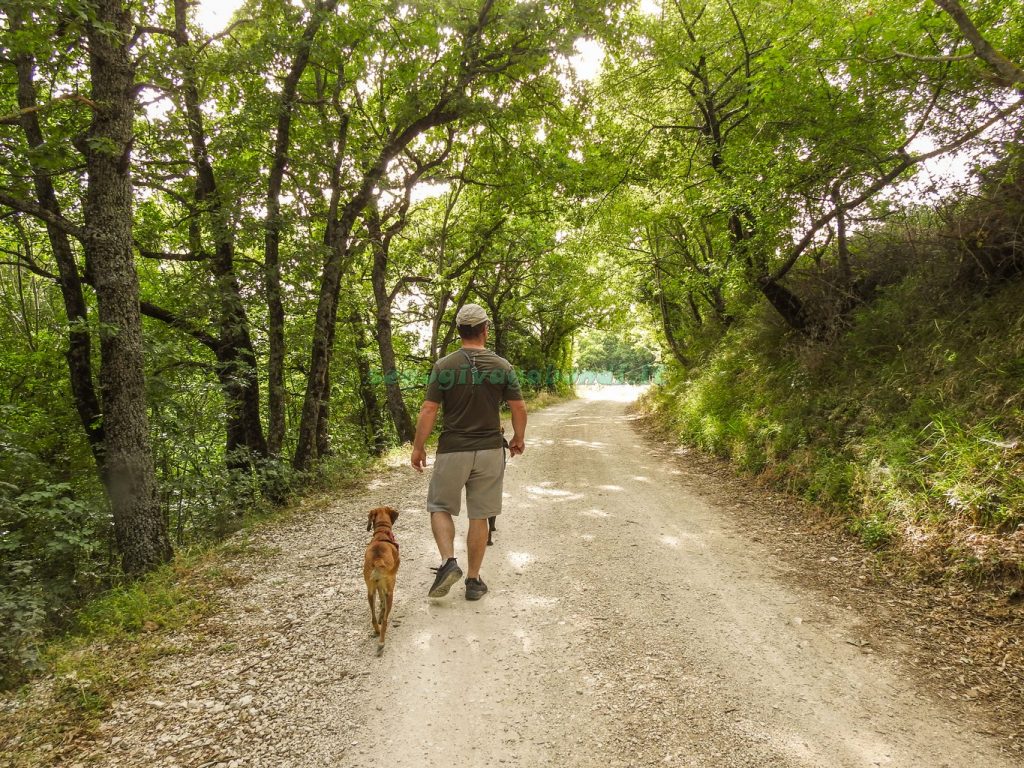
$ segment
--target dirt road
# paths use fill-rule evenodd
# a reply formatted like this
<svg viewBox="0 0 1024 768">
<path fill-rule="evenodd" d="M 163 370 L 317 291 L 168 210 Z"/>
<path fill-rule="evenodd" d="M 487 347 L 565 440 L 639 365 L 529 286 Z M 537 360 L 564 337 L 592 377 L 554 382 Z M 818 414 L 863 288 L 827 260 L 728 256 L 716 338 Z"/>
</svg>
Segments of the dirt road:
<svg viewBox="0 0 1024 768">
<path fill-rule="evenodd" d="M 803 587 L 776 553 L 769 532 L 755 542 L 735 523 L 743 508 L 715 509 L 706 501 L 699 480 L 680 470 L 677 458 L 648 444 L 629 422 L 626 389 L 610 387 L 532 415 L 526 454 L 508 463 L 505 509 L 482 573 L 492 592 L 479 602 L 465 602 L 460 584 L 442 601 L 425 598 L 437 557 L 423 509 L 427 478 L 398 465 L 358 495 L 309 518 L 262 535 L 278 552 L 243 564 L 250 579 L 230 597 L 228 611 L 193 636 L 179 638 L 193 650 L 165 661 L 157 688 L 119 705 L 82 761 L 126 765 L 387 766 L 391 768 L 505 766 L 923 766 L 1019 766 L 985 730 L 921 691 L 905 676 L 899 648 L 882 655 L 863 648 L 861 616 L 815 586 Z M 360 572 L 366 508 L 383 503 L 398 507 L 402 561 L 392 627 L 384 657 L 376 658 Z"/>
</svg>

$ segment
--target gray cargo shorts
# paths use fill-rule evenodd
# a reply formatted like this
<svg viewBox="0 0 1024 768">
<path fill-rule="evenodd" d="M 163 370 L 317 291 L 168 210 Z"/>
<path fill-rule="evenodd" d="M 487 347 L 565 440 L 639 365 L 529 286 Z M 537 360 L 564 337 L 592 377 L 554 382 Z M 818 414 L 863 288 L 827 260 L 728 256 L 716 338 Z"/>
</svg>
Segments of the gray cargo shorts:
<svg viewBox="0 0 1024 768">
<path fill-rule="evenodd" d="M 503 480 L 505 461 L 504 448 L 496 448 L 474 451 L 462 451 L 437 454 L 435 459 L 427 496 L 427 512 L 446 512 L 454 516 L 460 515 L 462 489 L 466 489 L 467 515 L 469 519 L 484 519 L 501 513 Z"/>
</svg>

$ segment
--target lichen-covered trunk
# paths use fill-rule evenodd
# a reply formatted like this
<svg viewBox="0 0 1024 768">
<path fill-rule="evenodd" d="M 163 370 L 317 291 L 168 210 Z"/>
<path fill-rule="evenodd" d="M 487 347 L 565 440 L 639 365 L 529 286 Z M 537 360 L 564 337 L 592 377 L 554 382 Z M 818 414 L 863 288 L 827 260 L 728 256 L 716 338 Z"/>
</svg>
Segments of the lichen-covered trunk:
<svg viewBox="0 0 1024 768">
<path fill-rule="evenodd" d="M 136 576 L 170 559 L 171 550 L 166 521 L 159 507 L 149 432 L 144 380 L 144 362 L 138 279 L 133 261 L 131 160 L 134 107 L 134 70 L 128 47 L 133 28 L 130 12 L 119 0 L 98 0 L 87 28 L 93 101 L 96 105 L 86 139 L 82 144 L 86 160 L 87 192 L 84 207 L 84 246 L 94 277 L 99 319 L 102 326 L 100 373 L 108 486 L 116 540 L 125 572 Z"/>
<path fill-rule="evenodd" d="M 366 444 L 373 456 L 379 456 L 383 454 L 386 447 L 385 425 L 374 385 L 369 361 L 367 357 L 368 342 L 363 325 L 363 318 L 355 309 L 351 314 L 349 320 L 353 332 L 360 398 L 363 405 L 362 422 L 366 431 Z"/>
<path fill-rule="evenodd" d="M 387 289 L 387 276 L 388 254 L 386 246 L 379 242 L 373 243 L 374 255 L 371 279 L 375 302 L 375 331 L 384 379 L 388 412 L 394 424 L 399 443 L 411 442 L 415 436 L 415 428 L 401 392 L 401 376 L 397 368 L 393 339 L 392 316 L 392 298 Z"/>
<path fill-rule="evenodd" d="M 385 377 L 385 383 L 388 411 L 394 424 L 399 441 L 403 443 L 412 441 L 415 436 L 415 428 L 401 392 L 401 373 L 397 369 L 392 334 L 392 322 L 390 305 L 377 313 L 376 324 L 376 333 L 381 362 Z"/>
<path fill-rule="evenodd" d="M 68 323 L 68 346 L 66 357 L 73 400 L 96 464 L 100 479 L 106 485 L 107 480 L 104 451 L 104 436 L 99 399 L 93 382 L 91 338 L 88 328 L 88 311 L 76 260 L 68 235 L 55 224 L 51 223 L 46 226 L 51 249 L 58 269 L 59 283 Z M 18 77 L 18 105 L 22 111 L 21 124 L 29 147 L 35 150 L 43 146 L 45 141 L 38 115 L 38 96 L 34 78 L 35 62 L 32 54 L 22 53 L 15 58 Z M 47 170 L 33 162 L 33 182 L 37 199 L 41 208 L 57 215 L 61 213 L 54 186 Z M 23 27 L 22 20 L 12 15 L 11 26 L 16 31 Z"/>
<path fill-rule="evenodd" d="M 193 163 L 196 170 L 196 201 L 208 208 L 215 249 L 210 265 L 218 300 L 218 343 L 216 351 L 218 376 L 226 402 L 226 463 L 229 469 L 248 469 L 251 461 L 266 458 L 268 451 L 261 420 L 257 359 L 249 330 L 250 325 L 234 263 L 234 235 L 228 210 L 220 191 L 209 156 L 197 77 L 188 56 L 184 56 L 182 96 L 184 102 Z M 175 44 L 179 51 L 190 53 L 190 41 L 186 22 L 187 0 L 175 0 Z"/>
<path fill-rule="evenodd" d="M 282 185 L 289 158 L 290 134 L 299 82 L 309 62 L 313 42 L 323 23 L 334 11 L 338 4 L 338 0 L 317 3 L 310 16 L 293 58 L 280 95 L 273 154 L 267 185 L 264 255 L 264 273 L 268 313 L 268 451 L 275 457 L 279 455 L 285 438 L 286 430 L 285 412 L 286 398 L 284 371 L 285 353 L 285 312 L 281 285 L 280 246 L 282 224 L 280 202 Z"/>
</svg>

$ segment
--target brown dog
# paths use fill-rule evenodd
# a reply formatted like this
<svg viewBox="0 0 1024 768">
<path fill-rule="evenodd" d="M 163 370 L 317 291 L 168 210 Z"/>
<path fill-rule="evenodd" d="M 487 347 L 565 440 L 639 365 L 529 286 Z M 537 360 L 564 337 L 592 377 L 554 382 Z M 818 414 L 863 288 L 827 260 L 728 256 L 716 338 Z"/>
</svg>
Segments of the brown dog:
<svg viewBox="0 0 1024 768">
<path fill-rule="evenodd" d="M 368 513 L 367 531 L 373 531 L 373 537 L 365 552 L 364 565 L 364 575 L 374 632 L 378 637 L 378 656 L 383 653 L 388 620 L 392 607 L 396 577 L 399 566 L 399 546 L 391 529 L 399 513 L 391 507 L 378 507 Z"/>
</svg>

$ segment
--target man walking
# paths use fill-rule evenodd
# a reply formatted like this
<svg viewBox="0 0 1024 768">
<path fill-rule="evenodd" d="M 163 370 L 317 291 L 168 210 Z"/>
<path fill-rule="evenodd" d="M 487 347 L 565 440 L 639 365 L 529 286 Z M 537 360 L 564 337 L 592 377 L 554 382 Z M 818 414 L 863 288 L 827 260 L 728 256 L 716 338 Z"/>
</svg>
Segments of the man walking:
<svg viewBox="0 0 1024 768">
<path fill-rule="evenodd" d="M 469 528 L 467 537 L 468 571 L 465 583 L 467 600 L 478 600 L 489 589 L 479 576 L 488 536 L 488 518 L 501 513 L 505 452 L 500 423 L 500 404 L 503 400 L 509 403 L 514 435 L 508 443 L 509 453 L 514 457 L 525 450 L 526 409 L 515 373 L 508 361 L 485 348 L 490 323 L 484 309 L 476 304 L 466 304 L 455 317 L 462 348 L 436 362 L 431 373 L 424 402 L 420 410 L 410 463 L 420 473 L 426 465 L 425 443 L 433 428 L 439 407 L 443 404 L 443 422 L 427 499 L 427 509 L 431 517 L 431 528 L 442 560 L 427 596 L 442 598 L 463 575 L 454 555 L 455 526 L 453 516 L 460 514 L 462 492 L 465 487 Z"/>
</svg>

